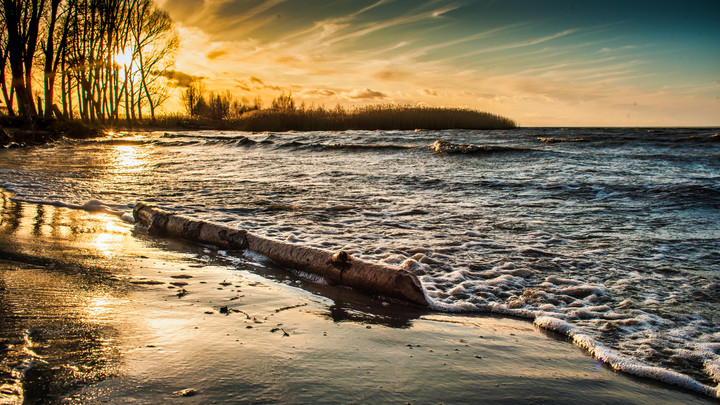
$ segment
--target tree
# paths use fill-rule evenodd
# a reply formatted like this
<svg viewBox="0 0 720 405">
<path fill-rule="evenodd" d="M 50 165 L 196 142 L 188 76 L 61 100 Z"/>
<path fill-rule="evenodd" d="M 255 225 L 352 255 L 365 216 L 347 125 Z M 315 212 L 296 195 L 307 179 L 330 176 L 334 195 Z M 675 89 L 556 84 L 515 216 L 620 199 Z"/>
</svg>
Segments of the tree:
<svg viewBox="0 0 720 405">
<path fill-rule="evenodd" d="M 174 55 L 179 46 L 179 39 L 169 15 L 155 5 L 153 0 L 0 0 L 0 87 L 10 115 L 14 112 L 13 104 L 17 103 L 17 113 L 32 118 L 41 110 L 48 116 L 59 112 L 55 102 L 58 86 L 62 103 L 62 114 L 72 116 L 75 110 L 85 122 L 117 120 L 123 110 L 127 119 L 141 118 L 145 110 L 154 118 L 156 108 L 169 97 L 167 71 L 174 62 Z M 33 88 L 36 79 L 42 83 L 43 89 L 35 104 Z M 42 77 L 33 77 L 35 63 L 42 64 Z"/>
<path fill-rule="evenodd" d="M 228 90 L 225 94 L 215 93 L 211 92 L 208 98 L 208 106 L 206 115 L 210 120 L 220 121 L 228 117 L 230 113 L 230 107 L 234 99 Z"/>
<path fill-rule="evenodd" d="M 7 70 L 8 52 L 8 40 L 7 29 L 5 23 L 5 12 L 0 13 L 0 86 L 7 109 L 9 115 L 14 115 L 13 102 L 13 98 L 14 94 L 11 86 L 9 92 L 6 81 L 7 76 L 6 74 Z"/>
<path fill-rule="evenodd" d="M 152 0 L 65 0 L 71 8 L 66 17 L 68 32 L 60 65 L 62 72 L 63 112 L 77 110 L 84 121 L 118 120 L 123 109 L 126 120 L 133 120 L 137 118 L 142 119 L 144 111 L 149 110 L 150 116 L 154 119 L 156 108 L 168 98 L 167 71 L 174 63 L 174 54 L 179 46 L 179 40 L 172 21 L 166 12 L 159 9 Z M 73 107 L 73 99 L 78 100 Z"/>
<path fill-rule="evenodd" d="M 46 23 L 46 38 L 43 49 L 45 60 L 44 81 L 44 108 L 46 117 L 51 117 L 56 107 L 54 103 L 55 81 L 57 72 L 65 55 L 65 48 L 67 44 L 67 39 L 69 31 L 69 15 L 76 5 L 76 0 L 63 1 L 61 0 L 50 0 L 50 10 Z M 58 22 L 61 22 L 58 33 L 55 30 Z"/>
<path fill-rule="evenodd" d="M 155 108 L 168 99 L 168 88 L 163 74 L 172 65 L 174 56 L 179 46 L 179 38 L 174 29 L 173 22 L 167 12 L 156 7 L 151 0 L 137 0 L 138 4 L 130 18 L 131 24 L 131 34 L 134 41 L 135 57 L 137 61 L 138 72 L 142 95 L 146 100 L 152 117 L 154 120 Z M 142 114 L 141 108 L 137 113 Z"/>
<path fill-rule="evenodd" d="M 291 91 L 287 96 L 283 90 L 280 96 L 274 99 L 272 103 L 272 109 L 282 111 L 295 111 L 295 103 Z"/>
<path fill-rule="evenodd" d="M 7 37 L 7 50 L 12 78 L 12 89 L 17 98 L 19 111 L 22 116 L 33 117 L 37 114 L 32 95 L 32 67 L 38 40 L 41 18 L 45 4 L 45 0 L 2 0 L 2 11 Z"/>
<path fill-rule="evenodd" d="M 199 115 L 198 106 L 199 101 L 204 97 L 205 88 L 202 78 L 194 77 L 188 84 L 187 88 L 181 95 L 181 102 L 187 113 L 191 117 L 195 117 Z"/>
</svg>

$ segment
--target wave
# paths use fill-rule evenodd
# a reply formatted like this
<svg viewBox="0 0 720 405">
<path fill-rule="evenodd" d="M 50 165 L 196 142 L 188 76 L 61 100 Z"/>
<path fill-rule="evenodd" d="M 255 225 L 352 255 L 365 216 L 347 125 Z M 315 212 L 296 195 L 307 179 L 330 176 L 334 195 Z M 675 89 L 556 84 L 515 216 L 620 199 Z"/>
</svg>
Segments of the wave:
<svg viewBox="0 0 720 405">
<path fill-rule="evenodd" d="M 544 143 L 557 143 L 568 142 L 573 143 L 588 142 L 588 140 L 584 138 L 569 138 L 549 137 L 537 137 L 538 140 Z"/>
<path fill-rule="evenodd" d="M 96 144 L 116 146 L 142 146 L 149 145 L 158 144 L 158 140 L 141 139 L 115 138 L 99 138 L 97 139 L 81 140 L 80 143 L 89 145 Z"/>
<path fill-rule="evenodd" d="M 174 133 L 165 133 L 159 138 L 196 138 L 210 140 L 234 140 L 247 139 L 247 136 L 243 135 L 223 136 L 225 135 L 205 135 L 201 133 L 196 134 Z"/>
<path fill-rule="evenodd" d="M 358 151 L 367 151 L 390 150 L 395 150 L 399 151 L 418 148 L 418 146 L 397 144 L 361 144 L 343 143 L 338 144 L 323 144 L 319 146 L 324 150 L 335 150 Z"/>
<path fill-rule="evenodd" d="M 19 197 L 15 194 L 10 184 L 1 184 L 0 189 L 4 189 L 13 193 L 12 200 L 37 205 L 45 205 L 84 211 L 92 213 L 102 213 L 114 216 L 126 222 L 131 223 L 135 222 L 132 216 L 132 212 L 129 205 L 109 203 L 94 199 L 87 201 L 81 204 L 77 204 L 65 201 L 61 201 L 37 198 Z"/>
<path fill-rule="evenodd" d="M 506 153 L 531 151 L 531 149 L 522 147 L 502 146 L 474 145 L 476 144 L 461 144 L 443 140 L 436 140 L 430 147 L 430 149 L 437 153 L 446 154 L 479 154 L 486 155 L 484 154 Z"/>
<path fill-rule="evenodd" d="M 705 329 L 703 320 L 699 317 L 689 325 L 678 324 L 679 319 L 668 319 L 640 310 L 623 310 L 623 304 L 613 305 L 613 287 L 557 276 L 544 277 L 544 283 L 536 284 L 539 271 L 515 266 L 510 262 L 484 272 L 478 280 L 466 272 L 452 272 L 453 277 L 444 276 L 445 281 L 451 281 L 455 287 L 445 293 L 438 290 L 432 276 L 420 275 L 424 291 L 432 309 L 445 312 L 474 313 L 491 313 L 528 319 L 540 328 L 562 334 L 594 357 L 618 371 L 671 384 L 720 399 L 720 386 L 715 385 L 720 379 L 720 343 L 717 343 L 718 333 Z M 404 261 L 400 266 L 422 274 L 429 267 L 424 257 Z M 501 296 L 515 296 L 504 302 L 494 301 Z M 633 336 L 633 341 L 623 343 L 623 336 Z M 668 334 L 672 341 L 664 340 L 663 334 Z M 627 279 L 627 283 L 638 282 Z"/>
<path fill-rule="evenodd" d="M 716 133 L 709 135 L 693 135 L 686 137 L 681 138 L 676 140 L 676 142 L 685 143 L 720 143 L 720 133 Z"/>
</svg>

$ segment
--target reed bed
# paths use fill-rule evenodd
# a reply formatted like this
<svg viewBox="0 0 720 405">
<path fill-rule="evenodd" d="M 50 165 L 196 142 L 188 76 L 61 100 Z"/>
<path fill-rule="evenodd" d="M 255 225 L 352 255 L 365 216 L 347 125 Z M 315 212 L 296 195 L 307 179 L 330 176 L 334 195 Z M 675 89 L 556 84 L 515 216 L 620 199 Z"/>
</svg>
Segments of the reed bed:
<svg viewBox="0 0 720 405">
<path fill-rule="evenodd" d="M 290 130 L 305 131 L 330 130 L 403 130 L 426 129 L 434 130 L 447 129 L 506 129 L 518 126 L 513 120 L 494 114 L 469 109 L 405 106 L 385 105 L 377 105 L 350 109 L 339 108 L 331 109 L 318 108 L 308 109 L 280 110 L 270 109 L 251 111 L 234 120 L 231 126 L 238 130 L 255 131 L 286 131 Z"/>
<path fill-rule="evenodd" d="M 156 128 L 213 129 L 251 131 L 330 131 L 353 130 L 403 130 L 426 129 L 431 130 L 454 129 L 507 129 L 514 128 L 518 125 L 511 119 L 494 114 L 470 109 L 388 105 L 375 105 L 363 107 L 351 108 L 336 107 L 331 109 L 322 107 L 306 108 L 278 109 L 270 108 L 253 110 L 219 120 L 202 116 L 192 117 L 180 114 L 159 116 L 154 120 L 133 121 L 133 123 L 117 122 L 116 127 L 133 128 Z"/>
</svg>

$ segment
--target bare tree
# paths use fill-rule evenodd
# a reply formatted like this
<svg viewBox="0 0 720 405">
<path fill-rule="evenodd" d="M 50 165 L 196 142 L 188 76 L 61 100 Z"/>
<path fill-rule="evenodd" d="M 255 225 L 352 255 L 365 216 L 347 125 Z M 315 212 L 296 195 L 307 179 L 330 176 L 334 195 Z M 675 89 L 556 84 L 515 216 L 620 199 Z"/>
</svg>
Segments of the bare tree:
<svg viewBox="0 0 720 405">
<path fill-rule="evenodd" d="M 45 0 L 2 0 L 2 10 L 7 36 L 7 49 L 12 77 L 13 92 L 17 95 L 18 107 L 20 114 L 27 117 L 33 117 L 37 114 L 32 95 L 32 68 L 37 44 L 41 18 L 45 4 Z"/>
<path fill-rule="evenodd" d="M 179 38 L 176 32 L 172 21 L 167 12 L 156 7 L 152 0 L 138 0 L 138 5 L 135 9 L 130 21 L 132 25 L 131 34 L 134 40 L 134 55 L 136 59 L 142 96 L 137 99 L 145 98 L 150 111 L 151 118 L 155 119 L 155 109 L 168 98 L 168 88 L 164 73 L 171 67 L 174 61 L 174 56 L 179 46 Z M 142 110 L 138 107 L 138 113 L 142 115 Z"/>
<path fill-rule="evenodd" d="M 55 95 L 55 85 L 57 73 L 66 54 L 66 49 L 70 25 L 70 17 L 78 0 L 50 0 L 49 14 L 46 19 L 45 26 L 46 31 L 45 36 L 45 42 L 43 45 L 43 52 L 45 59 L 45 66 L 43 82 L 44 86 L 44 108 L 46 117 L 51 117 L 55 111 L 59 111 L 54 101 Z M 59 28 L 56 32 L 56 27 Z"/>
<path fill-rule="evenodd" d="M 5 103 L 7 108 L 8 115 L 14 115 L 13 102 L 13 97 L 14 95 L 12 85 L 10 87 L 9 92 L 8 90 L 6 79 L 8 55 L 8 41 L 7 28 L 5 24 L 5 12 L 0 13 L 0 85 Z"/>
<path fill-rule="evenodd" d="M 181 102 L 187 113 L 191 117 L 195 117 L 199 115 L 198 106 L 199 100 L 204 97 L 205 87 L 202 79 L 198 77 L 194 77 L 188 84 L 187 88 L 181 95 Z"/>
<path fill-rule="evenodd" d="M 157 107 L 169 97 L 167 71 L 174 62 L 174 56 L 179 46 L 179 39 L 169 15 L 154 4 L 153 0 L 0 0 L 0 87 L 10 115 L 14 112 L 13 103 L 17 102 L 17 110 L 20 115 L 31 117 L 44 110 L 45 115 L 61 114 L 55 102 L 58 76 L 62 105 L 62 115 L 71 116 L 76 110 L 84 121 L 96 121 L 117 120 L 123 110 L 127 119 L 141 118 L 145 110 L 154 118 Z M 33 96 L 33 63 L 37 60 L 43 62 L 42 74 L 43 92 L 38 94 L 36 105 Z"/>
</svg>

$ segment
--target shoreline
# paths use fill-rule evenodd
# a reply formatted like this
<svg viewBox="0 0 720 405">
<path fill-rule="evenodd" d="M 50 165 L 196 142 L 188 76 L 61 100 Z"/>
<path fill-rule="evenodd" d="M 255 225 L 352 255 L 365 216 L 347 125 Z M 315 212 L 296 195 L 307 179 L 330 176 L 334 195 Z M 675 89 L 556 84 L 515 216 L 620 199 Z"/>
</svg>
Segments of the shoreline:
<svg viewBox="0 0 720 405">
<path fill-rule="evenodd" d="M 223 253 L 207 246 L 152 237 L 112 215 L 17 202 L 3 190 L 0 229 L 0 290 L 2 330 L 2 403 L 12 403 L 22 395 L 56 401 L 64 398 L 80 402 L 166 401 L 215 402 L 355 402 L 470 403 L 482 398 L 488 402 L 588 402 L 645 402 L 661 398 L 667 402 L 704 403 L 713 401 L 688 391 L 614 372 L 562 338 L 538 328 L 528 321 L 488 315 L 442 313 L 383 302 L 345 288 L 321 285 L 267 263 L 259 265 L 236 252 Z"/>
</svg>

